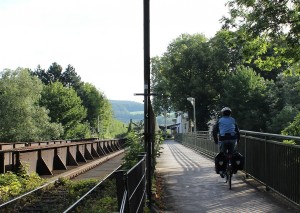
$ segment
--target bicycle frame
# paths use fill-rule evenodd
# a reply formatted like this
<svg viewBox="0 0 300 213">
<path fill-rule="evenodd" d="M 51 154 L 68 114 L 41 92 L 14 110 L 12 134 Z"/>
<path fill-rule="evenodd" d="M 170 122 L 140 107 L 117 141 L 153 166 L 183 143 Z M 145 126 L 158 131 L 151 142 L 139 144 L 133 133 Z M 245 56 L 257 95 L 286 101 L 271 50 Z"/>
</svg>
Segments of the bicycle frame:
<svg viewBox="0 0 300 213">
<path fill-rule="evenodd" d="M 232 161 L 232 154 L 226 153 L 226 157 L 227 163 L 225 174 L 226 178 L 226 184 L 228 181 L 229 187 L 230 191 L 231 189 L 231 187 L 232 183 L 231 185 L 232 179 L 231 181 L 233 173 L 232 164 L 231 159 Z"/>
</svg>

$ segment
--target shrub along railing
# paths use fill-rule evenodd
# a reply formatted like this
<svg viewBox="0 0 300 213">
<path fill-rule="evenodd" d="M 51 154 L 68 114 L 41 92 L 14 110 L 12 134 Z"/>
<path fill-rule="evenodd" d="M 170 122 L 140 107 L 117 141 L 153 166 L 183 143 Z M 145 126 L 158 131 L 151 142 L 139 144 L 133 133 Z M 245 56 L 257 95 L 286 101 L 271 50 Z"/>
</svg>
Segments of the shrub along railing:
<svg viewBox="0 0 300 213">
<path fill-rule="evenodd" d="M 300 205 L 300 146 L 296 145 L 283 143 L 283 141 L 292 141 L 300 145 L 300 137 L 278 135 L 274 134 L 245 131 L 241 130 L 241 139 L 238 148 L 239 152 L 245 157 L 244 171 L 247 177 L 249 175 L 260 182 L 265 185 L 267 190 L 271 189 L 284 197 L 299 207 Z M 211 132 L 205 131 L 194 133 L 177 134 L 175 140 L 182 143 L 184 145 L 192 148 L 212 158 L 219 152 L 218 146 L 214 144 Z"/>
<path fill-rule="evenodd" d="M 120 211 L 118 212 L 122 213 L 124 212 L 127 213 L 136 212 L 134 213 L 144 212 L 144 209 L 146 201 L 146 155 L 142 155 L 140 161 L 133 167 L 129 171 L 120 170 L 116 172 L 117 185 L 118 203 Z"/>
</svg>

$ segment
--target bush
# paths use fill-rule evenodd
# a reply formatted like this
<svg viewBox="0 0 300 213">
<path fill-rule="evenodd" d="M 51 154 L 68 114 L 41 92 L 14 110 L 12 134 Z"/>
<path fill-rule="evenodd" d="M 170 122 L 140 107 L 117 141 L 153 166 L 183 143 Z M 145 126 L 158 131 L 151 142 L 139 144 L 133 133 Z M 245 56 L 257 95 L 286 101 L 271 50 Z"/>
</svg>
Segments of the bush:
<svg viewBox="0 0 300 213">
<path fill-rule="evenodd" d="M 144 146 L 143 142 L 139 136 L 135 133 L 130 131 L 127 137 L 127 140 L 125 145 L 130 148 L 126 150 L 124 159 L 125 161 L 123 165 L 124 169 L 127 170 L 133 167 L 139 160 L 139 156 L 143 151 L 144 153 Z"/>
<path fill-rule="evenodd" d="M 17 174 L 10 172 L 6 172 L 8 173 L 2 174 L 0 176 L 0 202 L 5 202 L 15 197 L 25 193 L 36 188 L 41 185 L 45 184 L 46 181 L 38 176 L 38 174 L 34 173 L 28 174 L 20 173 L 22 174 Z"/>
</svg>

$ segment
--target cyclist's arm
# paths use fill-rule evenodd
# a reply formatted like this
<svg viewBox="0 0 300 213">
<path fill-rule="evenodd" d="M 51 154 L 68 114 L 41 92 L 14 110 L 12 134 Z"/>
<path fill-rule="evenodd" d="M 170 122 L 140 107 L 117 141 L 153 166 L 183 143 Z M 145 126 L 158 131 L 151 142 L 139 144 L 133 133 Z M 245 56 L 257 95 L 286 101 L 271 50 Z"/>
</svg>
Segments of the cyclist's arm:
<svg viewBox="0 0 300 213">
<path fill-rule="evenodd" d="M 213 130 L 213 136 L 215 144 L 219 143 L 218 142 L 218 132 L 219 126 L 218 122 L 214 125 Z"/>
<path fill-rule="evenodd" d="M 240 133 L 239 128 L 237 124 L 235 124 L 235 129 L 237 136 L 237 142 L 239 145 L 240 137 Z"/>
</svg>

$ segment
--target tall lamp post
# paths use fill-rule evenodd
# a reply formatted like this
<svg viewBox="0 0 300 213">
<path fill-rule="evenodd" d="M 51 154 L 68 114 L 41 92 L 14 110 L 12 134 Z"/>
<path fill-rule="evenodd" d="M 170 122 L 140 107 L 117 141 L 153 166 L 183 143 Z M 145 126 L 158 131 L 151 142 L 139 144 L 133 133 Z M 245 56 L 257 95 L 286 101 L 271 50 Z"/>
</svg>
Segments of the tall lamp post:
<svg viewBox="0 0 300 213">
<path fill-rule="evenodd" d="M 193 112 L 194 116 L 194 131 L 196 134 L 196 120 L 195 105 L 195 98 L 191 97 L 187 98 L 188 102 L 189 100 L 193 106 L 193 111 L 194 113 Z"/>
</svg>

